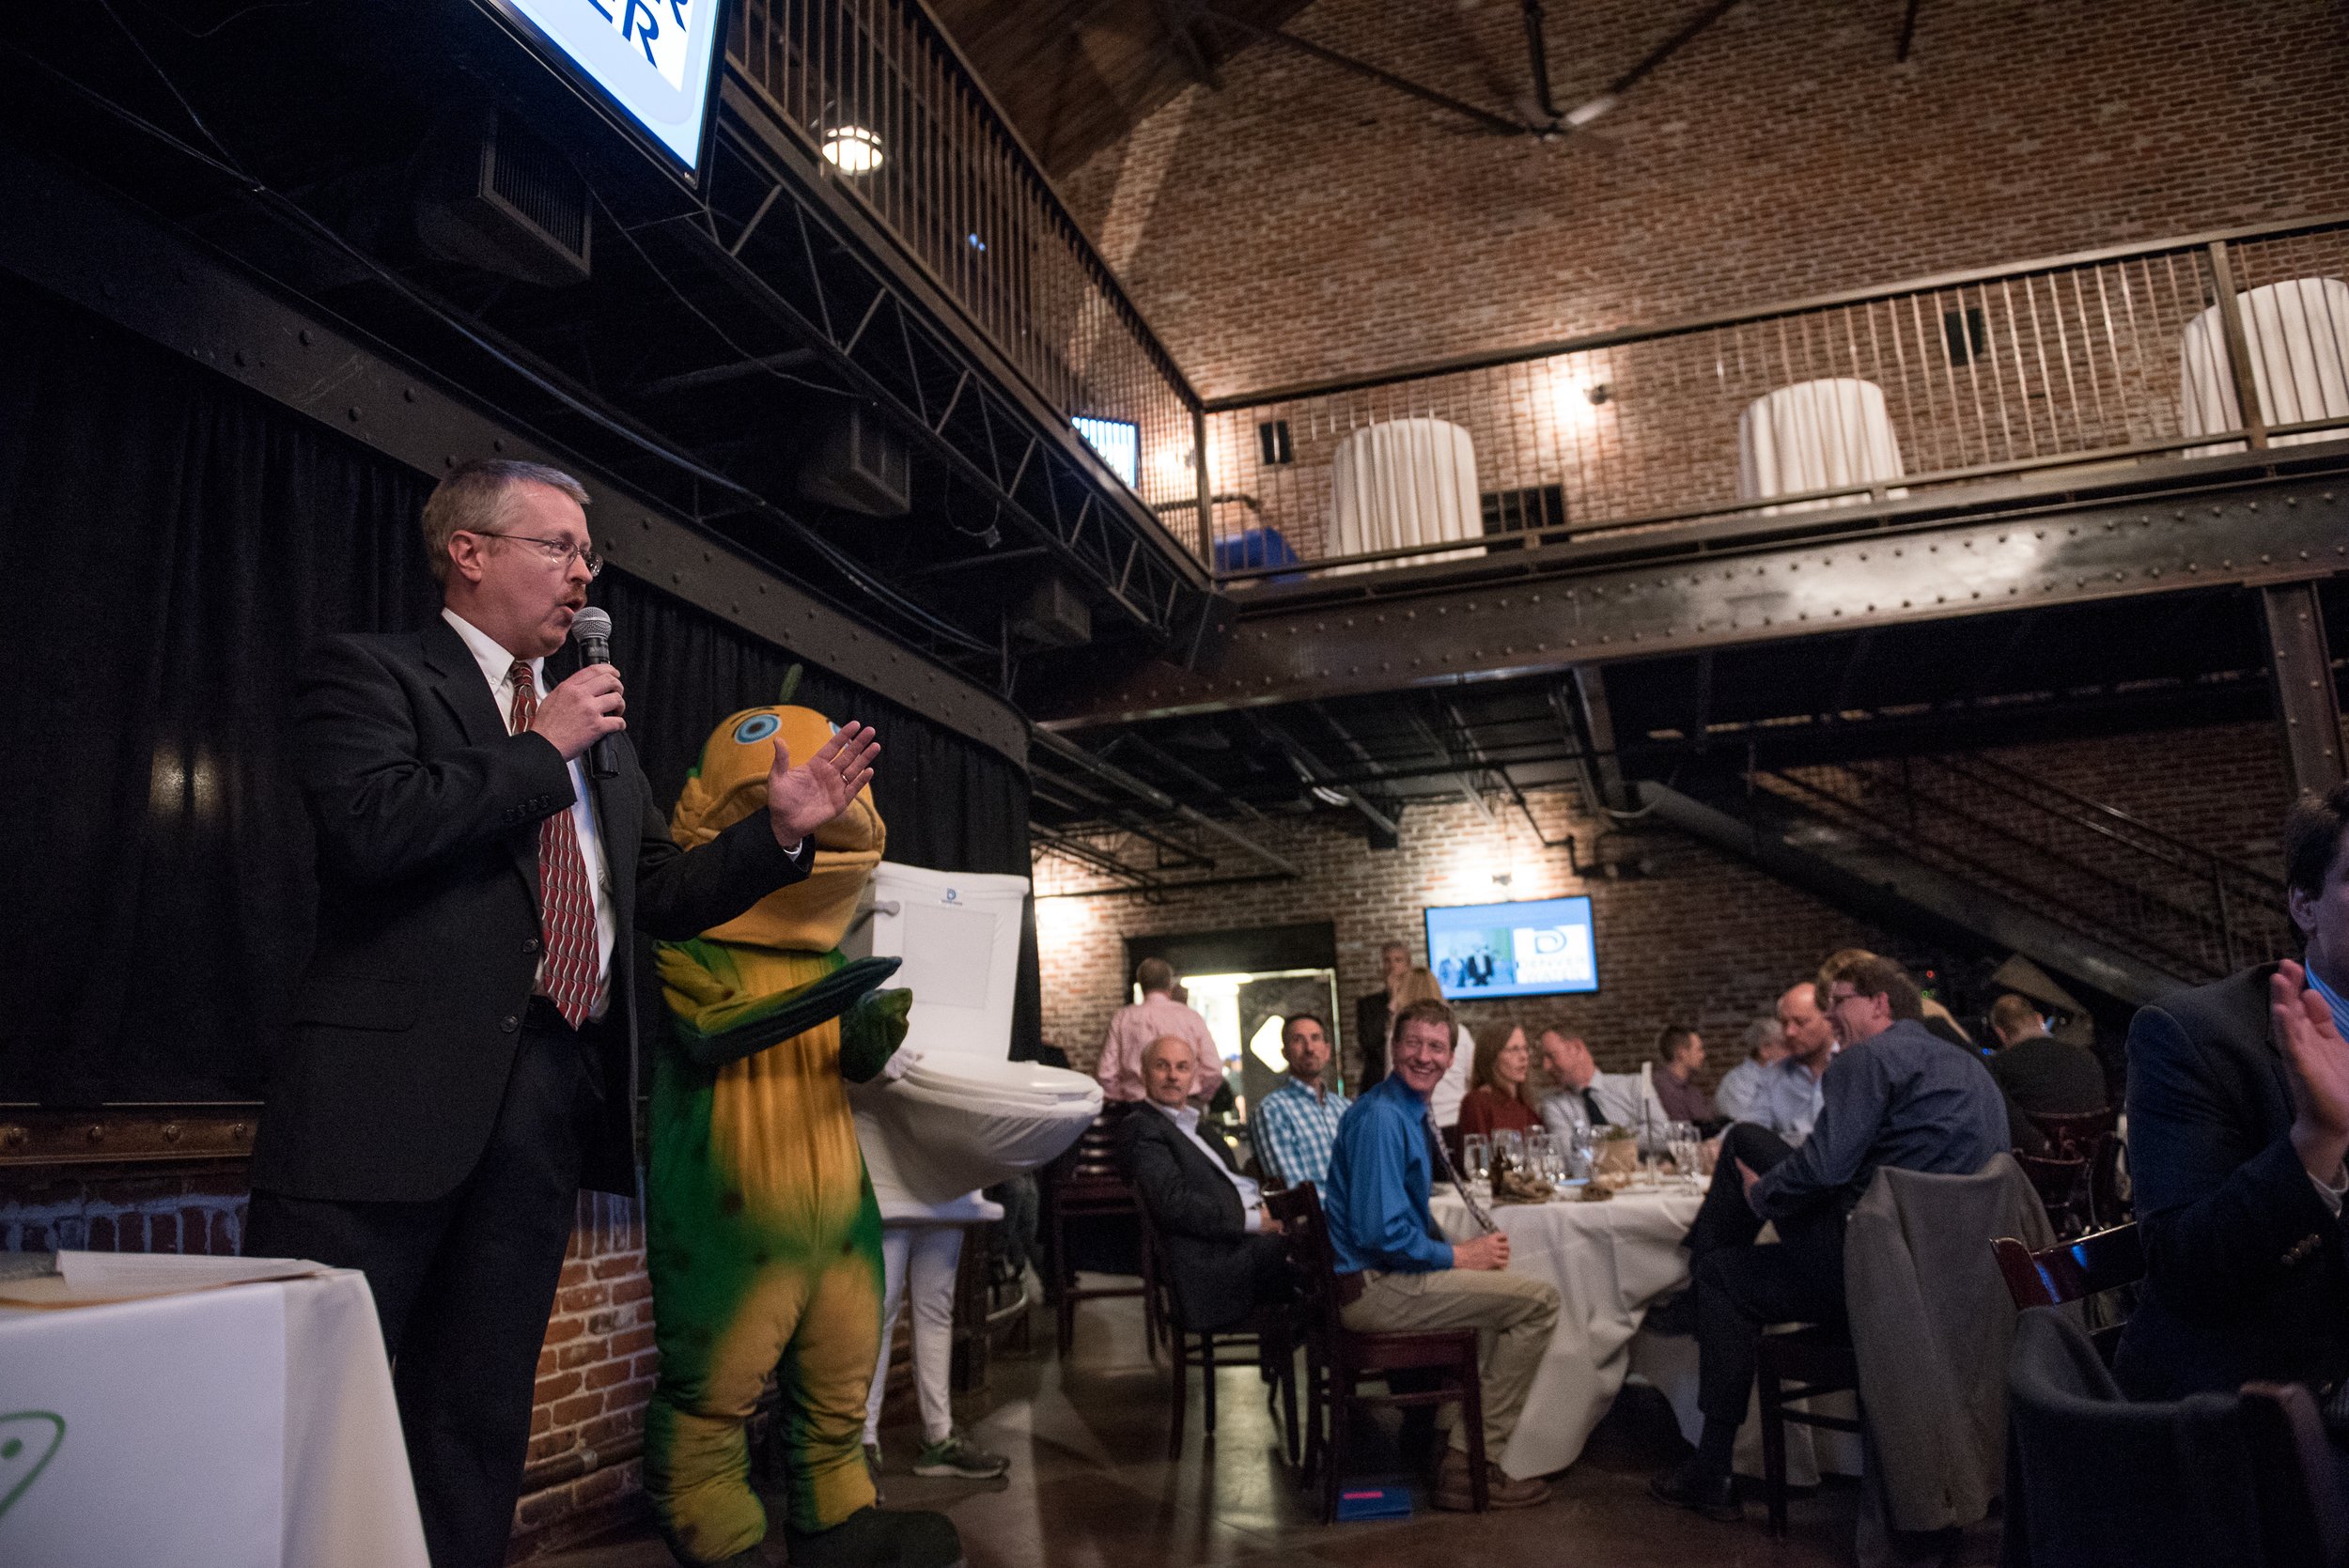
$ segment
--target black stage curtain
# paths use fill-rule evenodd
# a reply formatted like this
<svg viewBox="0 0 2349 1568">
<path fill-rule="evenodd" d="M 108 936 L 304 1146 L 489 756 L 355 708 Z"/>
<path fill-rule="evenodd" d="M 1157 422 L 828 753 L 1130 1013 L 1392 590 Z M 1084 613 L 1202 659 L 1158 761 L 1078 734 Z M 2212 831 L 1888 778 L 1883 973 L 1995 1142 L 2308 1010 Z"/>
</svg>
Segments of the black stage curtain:
<svg viewBox="0 0 2349 1568">
<path fill-rule="evenodd" d="M 251 1099 L 260 1091 L 266 1051 L 311 942 L 314 895 L 309 826 L 283 763 L 291 694 L 303 645 L 322 632 L 416 626 L 438 608 L 415 526 L 430 479 L 207 370 L 11 279 L 0 283 L 0 620 L 27 657 L 0 689 L 0 1100 L 70 1107 L 121 1101 Z M 947 870 L 1027 874 L 1026 780 L 1009 760 L 812 667 L 799 699 L 837 718 L 861 717 L 881 731 L 885 751 L 876 784 L 895 860 Z M 657 790 L 675 795 L 708 733 L 726 712 L 772 702 L 793 657 L 614 571 L 592 593 L 614 616 L 616 659 L 630 680 L 632 734 Z M 1032 1040 L 1038 1023 L 1033 943 L 1025 952 L 1014 1040 Z"/>
</svg>

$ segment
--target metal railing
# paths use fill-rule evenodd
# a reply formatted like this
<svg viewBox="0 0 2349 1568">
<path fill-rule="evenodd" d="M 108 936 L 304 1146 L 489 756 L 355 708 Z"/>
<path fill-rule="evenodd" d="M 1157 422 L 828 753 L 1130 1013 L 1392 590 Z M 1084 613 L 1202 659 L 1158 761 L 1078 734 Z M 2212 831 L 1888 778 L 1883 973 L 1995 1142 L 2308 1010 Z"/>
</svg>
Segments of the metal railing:
<svg viewBox="0 0 2349 1568">
<path fill-rule="evenodd" d="M 1735 514 L 1858 504 L 2053 470 L 2077 471 L 2349 436 L 2349 218 L 2122 247 L 1206 403 L 1214 563 L 1223 582 L 1400 565 Z M 2240 298 L 2238 312 L 2217 311 L 2220 296 Z"/>
<path fill-rule="evenodd" d="M 1754 772 L 1753 784 L 1968 880 L 1996 889 L 2038 912 L 2189 981 L 2214 980 L 2253 961 L 2289 955 L 2293 950 L 2282 881 L 2151 826 L 2123 812 L 1981 755 L 1942 755 Z"/>
<path fill-rule="evenodd" d="M 1063 417 L 1132 427 L 1131 487 L 1204 556 L 1206 541 L 1196 534 L 1199 398 L 1058 197 L 1037 163 L 947 36 L 921 6 L 901 0 L 743 0 L 734 11 L 726 48 L 734 70 L 818 159 L 823 175 L 866 212 L 1046 402 Z M 1113 448 L 1123 429 L 1105 432 Z"/>
</svg>

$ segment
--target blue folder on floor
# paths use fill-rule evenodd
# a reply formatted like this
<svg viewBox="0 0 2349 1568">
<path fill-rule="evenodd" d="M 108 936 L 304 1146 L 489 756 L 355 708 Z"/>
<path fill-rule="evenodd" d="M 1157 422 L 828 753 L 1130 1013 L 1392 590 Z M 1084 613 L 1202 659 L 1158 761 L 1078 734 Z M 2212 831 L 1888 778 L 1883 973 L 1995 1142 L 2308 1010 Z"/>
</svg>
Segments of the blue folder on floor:
<svg viewBox="0 0 2349 1568">
<path fill-rule="evenodd" d="M 1372 1488 L 1342 1488 L 1339 1494 L 1335 1515 L 1338 1521 L 1408 1517 L 1413 1513 L 1412 1496 L 1408 1486 L 1392 1486 Z"/>
</svg>

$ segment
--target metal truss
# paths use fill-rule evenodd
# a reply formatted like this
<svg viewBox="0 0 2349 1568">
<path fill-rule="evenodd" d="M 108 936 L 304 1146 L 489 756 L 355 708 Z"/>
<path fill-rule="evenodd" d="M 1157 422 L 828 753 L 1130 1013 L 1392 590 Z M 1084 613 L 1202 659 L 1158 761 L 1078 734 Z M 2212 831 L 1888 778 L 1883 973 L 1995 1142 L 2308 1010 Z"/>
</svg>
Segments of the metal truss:
<svg viewBox="0 0 2349 1568">
<path fill-rule="evenodd" d="M 850 394 L 880 408 L 951 476 L 957 525 L 978 535 L 1000 524 L 1025 536 L 1126 616 L 1133 628 L 1164 645 L 1202 614 L 1210 591 L 1205 572 L 1017 371 L 887 235 L 827 189 L 816 157 L 750 86 L 729 78 L 706 210 L 645 225 L 631 235 L 675 268 L 724 285 L 817 357 Z"/>
<path fill-rule="evenodd" d="M 1234 629 L 1188 669 L 1158 662 L 1121 681 L 1066 698 L 1041 722 L 1060 729 L 1563 672 L 1630 658 L 1773 642 L 1822 630 L 1870 628 L 2211 587 L 2314 581 L 2349 568 L 2349 442 L 2255 454 L 2232 471 L 2188 463 L 2155 465 L 2167 488 L 2144 481 L 2127 492 L 2017 494 L 1960 508 L 1945 499 L 1840 519 L 1820 512 L 1522 551 L 1475 564 L 1351 576 L 1337 584 L 1245 597 Z"/>
</svg>

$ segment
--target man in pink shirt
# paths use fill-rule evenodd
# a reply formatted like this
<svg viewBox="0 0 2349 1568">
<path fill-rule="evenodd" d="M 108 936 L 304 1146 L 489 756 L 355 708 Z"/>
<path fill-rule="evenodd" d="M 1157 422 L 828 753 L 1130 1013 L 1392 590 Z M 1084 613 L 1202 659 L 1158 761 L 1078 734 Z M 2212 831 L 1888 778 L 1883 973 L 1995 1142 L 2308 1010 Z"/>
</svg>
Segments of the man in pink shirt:
<svg viewBox="0 0 2349 1568">
<path fill-rule="evenodd" d="M 1134 980 L 1144 994 L 1142 1001 L 1119 1008 L 1110 1022 L 1095 1073 L 1108 1100 L 1141 1101 L 1146 1097 L 1142 1057 L 1150 1044 L 1160 1036 L 1177 1037 L 1191 1045 L 1200 1063 L 1220 1062 L 1220 1053 L 1201 1015 L 1171 998 L 1176 983 L 1171 965 L 1159 958 L 1149 958 L 1139 964 Z"/>
</svg>

